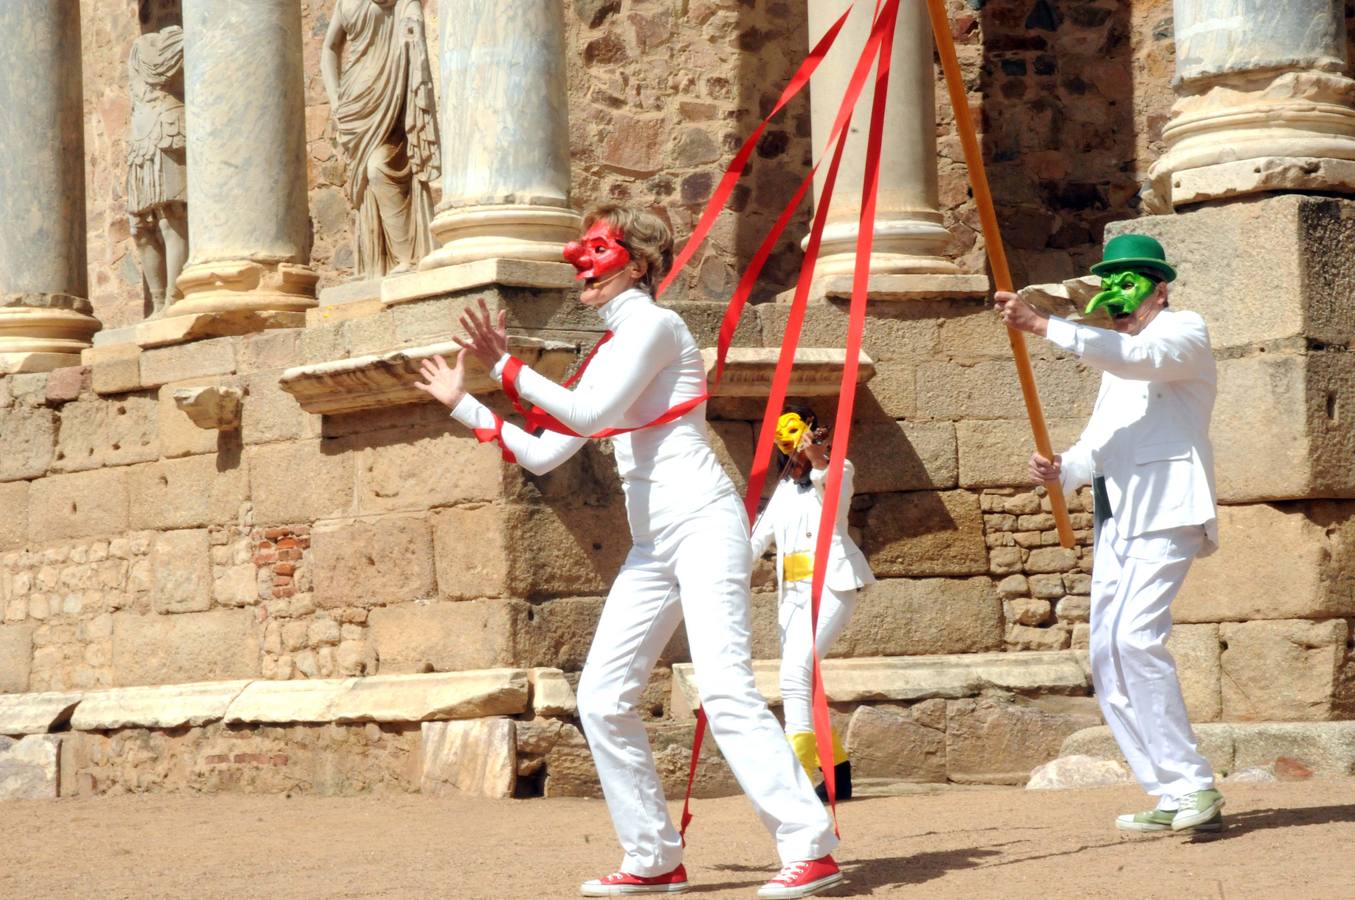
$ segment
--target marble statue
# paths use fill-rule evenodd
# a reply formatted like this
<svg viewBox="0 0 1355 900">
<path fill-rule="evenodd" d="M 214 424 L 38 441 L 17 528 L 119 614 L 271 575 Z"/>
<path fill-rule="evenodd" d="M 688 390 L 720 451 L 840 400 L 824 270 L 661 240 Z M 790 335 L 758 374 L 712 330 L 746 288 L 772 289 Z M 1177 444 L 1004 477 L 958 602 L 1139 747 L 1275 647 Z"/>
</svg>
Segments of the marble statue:
<svg viewBox="0 0 1355 900">
<path fill-rule="evenodd" d="M 419 0 L 337 0 L 322 49 L 322 75 L 338 130 L 338 138 L 349 167 L 347 196 L 356 216 L 357 278 L 372 278 L 412 269 L 433 249 L 431 183 L 440 176 L 440 151 L 433 82 L 427 49 L 423 9 Z"/>
<path fill-rule="evenodd" d="M 127 198 L 131 229 L 152 303 L 151 318 L 163 315 L 167 302 L 180 298 L 176 282 L 187 258 L 188 248 L 185 108 L 183 98 L 183 29 L 171 25 L 159 31 L 143 34 L 134 42 L 128 62 L 132 104 L 128 156 Z"/>
</svg>

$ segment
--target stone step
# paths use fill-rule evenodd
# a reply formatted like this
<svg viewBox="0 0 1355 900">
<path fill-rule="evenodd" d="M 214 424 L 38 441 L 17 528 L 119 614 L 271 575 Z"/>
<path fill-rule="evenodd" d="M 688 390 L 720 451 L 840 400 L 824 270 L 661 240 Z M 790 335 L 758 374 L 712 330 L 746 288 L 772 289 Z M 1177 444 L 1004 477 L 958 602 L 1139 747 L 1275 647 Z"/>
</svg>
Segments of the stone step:
<svg viewBox="0 0 1355 900">
<path fill-rule="evenodd" d="M 1355 776 L 1355 721 L 1330 721 L 1326 722 L 1263 722 L 1203 723 L 1194 726 L 1200 752 L 1210 763 L 1218 776 L 1249 768 L 1269 766 L 1282 757 L 1297 760 L 1318 776 Z M 1108 727 L 1099 726 L 1078 731 L 1067 738 L 1061 749 L 1061 757 L 1080 755 L 1124 762 Z"/>
<path fill-rule="evenodd" d="M 824 660 L 821 666 L 830 703 L 853 703 L 887 701 L 909 703 L 933 698 L 958 699 L 996 690 L 1026 695 L 1084 695 L 1092 691 L 1086 652 L 1082 651 L 1009 652 L 906 657 L 876 657 Z M 670 716 L 679 721 L 691 720 L 699 698 L 692 664 L 673 665 Z M 780 705 L 779 660 L 756 660 L 752 664 L 758 690 L 772 707 Z"/>
<path fill-rule="evenodd" d="M 168 729 L 224 721 L 229 724 L 343 723 L 406 723 L 516 715 L 532 709 L 529 670 L 505 668 L 460 672 L 373 676 L 362 678 L 280 681 L 248 680 L 131 687 L 76 693 L 33 693 L 0 695 L 0 735 L 19 736 L 60 730 L 68 723 L 75 731 L 107 731 L 125 728 Z M 539 670 L 534 674 L 547 710 L 573 709 L 573 693 L 558 670 Z"/>
</svg>

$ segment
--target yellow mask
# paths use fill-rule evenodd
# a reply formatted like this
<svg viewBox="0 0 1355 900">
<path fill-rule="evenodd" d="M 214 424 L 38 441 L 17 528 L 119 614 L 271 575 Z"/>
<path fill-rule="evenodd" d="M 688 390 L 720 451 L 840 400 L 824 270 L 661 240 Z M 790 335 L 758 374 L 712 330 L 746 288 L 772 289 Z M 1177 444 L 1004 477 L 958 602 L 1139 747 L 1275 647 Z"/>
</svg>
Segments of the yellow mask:
<svg viewBox="0 0 1355 900">
<path fill-rule="evenodd" d="M 803 436 L 809 429 L 809 425 L 796 413 L 789 412 L 781 415 L 778 420 L 775 435 L 775 441 L 781 452 L 789 456 L 798 449 Z"/>
</svg>

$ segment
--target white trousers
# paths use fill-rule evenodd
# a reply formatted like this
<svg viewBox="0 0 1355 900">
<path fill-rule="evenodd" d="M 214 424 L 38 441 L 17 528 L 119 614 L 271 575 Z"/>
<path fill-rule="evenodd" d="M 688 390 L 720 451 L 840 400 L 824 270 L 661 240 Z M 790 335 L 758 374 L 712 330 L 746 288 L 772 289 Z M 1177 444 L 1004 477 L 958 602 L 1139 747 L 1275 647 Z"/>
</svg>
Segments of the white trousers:
<svg viewBox="0 0 1355 900">
<path fill-rule="evenodd" d="M 664 874 L 683 862 L 681 841 L 669 814 L 644 727 L 635 707 L 657 660 L 680 621 L 685 620 L 697 686 L 713 738 L 764 825 L 774 834 L 782 864 L 816 858 L 829 854 L 837 844 L 827 813 L 756 686 L 750 664 L 749 587 L 752 561 L 746 517 L 740 500 L 730 493 L 688 519 L 634 545 L 609 594 L 578 686 L 578 707 L 616 832 L 624 851 L 621 871 L 640 876 Z"/>
<path fill-rule="evenodd" d="M 1173 658 L 1165 647 L 1172 625 L 1170 607 L 1204 538 L 1199 527 L 1174 529 L 1128 540 L 1119 540 L 1112 521 L 1100 529 L 1094 560 L 1089 647 L 1094 686 L 1101 710 L 1134 775 L 1148 793 L 1160 798 L 1159 808 L 1175 808 L 1185 795 L 1213 787 L 1214 779 L 1209 763 L 1199 754 L 1189 722 Z"/>
<path fill-rule="evenodd" d="M 855 607 L 857 590 L 838 592 L 825 586 L 822 594 L 817 635 L 811 621 L 811 581 L 797 581 L 783 585 L 778 613 L 782 652 L 780 679 L 786 734 L 813 732 L 811 707 L 812 693 L 812 646 L 816 646 L 821 661 L 845 627 Z"/>
</svg>

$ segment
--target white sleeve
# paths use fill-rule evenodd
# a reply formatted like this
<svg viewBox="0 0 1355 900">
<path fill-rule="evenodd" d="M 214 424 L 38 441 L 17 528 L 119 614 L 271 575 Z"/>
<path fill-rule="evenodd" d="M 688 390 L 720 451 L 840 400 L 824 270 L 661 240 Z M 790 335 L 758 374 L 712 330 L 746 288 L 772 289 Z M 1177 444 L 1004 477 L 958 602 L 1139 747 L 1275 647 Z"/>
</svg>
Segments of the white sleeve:
<svg viewBox="0 0 1355 900">
<path fill-rule="evenodd" d="M 1132 336 L 1105 329 L 1073 323 L 1058 317 L 1048 319 L 1047 339 L 1058 346 L 1075 354 L 1091 365 L 1126 379 L 1149 381 L 1174 381 L 1196 377 L 1206 372 L 1211 356 L 1209 337 L 1202 319 L 1192 313 L 1173 317 L 1172 327 L 1158 328 Z"/>
<path fill-rule="evenodd" d="M 532 435 L 515 425 L 505 422 L 500 433 L 502 446 L 514 455 L 518 464 L 534 474 L 540 475 L 557 467 L 579 451 L 587 442 L 587 438 L 570 436 L 548 431 L 539 436 Z M 451 416 L 467 427 L 473 429 L 493 428 L 495 424 L 493 413 L 474 397 L 467 393 L 452 411 Z"/>
<path fill-rule="evenodd" d="M 1060 485 L 1065 493 L 1069 493 L 1084 485 L 1090 484 L 1096 469 L 1096 456 L 1114 430 L 1114 424 L 1104 422 L 1103 400 L 1109 388 L 1108 376 L 1103 375 L 1096 402 L 1092 414 L 1077 441 L 1061 455 Z"/>
<path fill-rule="evenodd" d="M 839 496 L 839 509 L 847 508 L 850 504 L 854 491 L 854 467 L 850 460 L 843 460 L 843 473 Z M 810 478 L 812 483 L 822 497 L 825 491 L 828 472 L 832 464 L 831 459 L 829 465 L 822 470 L 814 469 L 811 465 Z"/>
<path fill-rule="evenodd" d="M 672 326 L 664 319 L 657 317 L 649 321 L 637 322 L 616 333 L 610 343 L 605 359 L 600 354 L 586 371 L 576 390 L 570 390 L 542 376 L 525 366 L 520 369 L 516 382 L 518 392 L 523 399 L 540 408 L 580 435 L 588 435 L 620 424 L 625 414 L 658 374 L 679 356 L 680 344 Z"/>
</svg>

